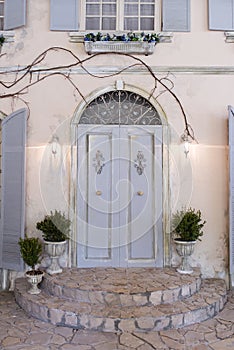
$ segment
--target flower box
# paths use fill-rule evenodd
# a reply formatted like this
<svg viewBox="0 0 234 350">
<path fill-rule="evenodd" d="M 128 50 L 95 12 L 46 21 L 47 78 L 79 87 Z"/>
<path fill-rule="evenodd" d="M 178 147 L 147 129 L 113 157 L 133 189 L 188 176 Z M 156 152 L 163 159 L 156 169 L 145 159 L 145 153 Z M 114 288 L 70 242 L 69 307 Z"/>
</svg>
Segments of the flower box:
<svg viewBox="0 0 234 350">
<path fill-rule="evenodd" d="M 139 41 L 129 41 L 131 42 L 123 41 L 84 41 L 85 51 L 89 54 L 101 53 L 108 52 L 122 53 L 135 54 L 141 54 L 148 55 L 153 54 L 156 43 L 155 42 Z"/>
</svg>

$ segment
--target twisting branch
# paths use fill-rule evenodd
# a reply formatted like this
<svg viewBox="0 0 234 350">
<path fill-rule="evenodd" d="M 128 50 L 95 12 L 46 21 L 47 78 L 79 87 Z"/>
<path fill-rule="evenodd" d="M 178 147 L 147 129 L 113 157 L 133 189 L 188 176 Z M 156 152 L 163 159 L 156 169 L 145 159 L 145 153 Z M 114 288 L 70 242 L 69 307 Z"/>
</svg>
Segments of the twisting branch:
<svg viewBox="0 0 234 350">
<path fill-rule="evenodd" d="M 55 46 L 47 49 L 41 53 L 29 64 L 25 67 L 19 67 L 12 69 L 0 71 L 0 78 L 4 77 L 4 81 L 0 79 L 0 85 L 3 89 L 3 93 L 0 93 L 0 99 L 16 98 L 17 97 L 23 101 L 22 96 L 26 94 L 31 87 L 40 82 L 41 82 L 49 77 L 58 76 L 64 77 L 73 87 L 80 96 L 86 102 L 85 98 L 77 84 L 73 80 L 71 77 L 71 73 L 72 69 L 79 67 L 88 75 L 97 78 L 106 78 L 119 75 L 135 67 L 139 67 L 145 69 L 153 79 L 154 85 L 149 96 L 149 100 L 153 96 L 160 85 L 162 89 L 155 98 L 159 98 L 163 93 L 168 92 L 175 100 L 178 104 L 182 113 L 185 126 L 185 133 L 193 140 L 195 140 L 193 129 L 188 123 L 186 114 L 182 104 L 177 95 L 173 92 L 174 84 L 170 78 L 169 80 L 169 74 L 162 78 L 158 78 L 150 66 L 141 59 L 130 54 L 124 53 L 111 53 L 111 55 L 122 56 L 128 57 L 135 62 L 113 73 L 108 73 L 104 75 L 97 75 L 92 73 L 85 67 L 85 63 L 93 60 L 99 56 L 107 55 L 109 53 L 98 53 L 87 57 L 82 60 L 70 50 L 62 47 Z M 50 67 L 46 67 L 45 63 L 49 53 L 60 52 L 67 53 L 73 59 L 72 63 L 60 65 L 54 65 Z M 37 74 L 37 77 L 34 81 L 33 76 Z M 13 75 L 15 75 L 13 81 L 11 80 Z M 172 85 L 168 88 L 168 82 Z M 43 68 L 38 65 L 44 64 Z M 4 55 L 0 55 L 1 59 Z M 14 88 L 13 92 L 10 90 Z M 29 104 L 25 101 L 26 105 Z"/>
</svg>

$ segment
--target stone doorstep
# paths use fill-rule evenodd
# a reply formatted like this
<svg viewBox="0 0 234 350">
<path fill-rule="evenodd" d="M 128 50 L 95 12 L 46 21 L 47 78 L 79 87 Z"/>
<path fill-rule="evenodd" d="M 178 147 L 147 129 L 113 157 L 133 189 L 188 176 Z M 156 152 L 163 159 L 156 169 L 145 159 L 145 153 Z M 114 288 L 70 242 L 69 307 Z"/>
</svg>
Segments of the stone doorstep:
<svg viewBox="0 0 234 350">
<path fill-rule="evenodd" d="M 76 303 L 56 297 L 50 296 L 42 292 L 38 295 L 31 295 L 27 293 L 28 283 L 25 278 L 16 279 L 15 288 L 15 294 L 16 302 L 30 315 L 41 320 L 57 325 L 71 327 L 77 329 L 97 330 L 107 332 L 132 332 L 159 331 L 174 328 L 179 328 L 201 322 L 213 317 L 222 310 L 227 299 L 227 292 L 224 280 L 211 279 L 203 280 L 202 286 L 200 292 L 195 294 L 187 299 L 168 304 L 145 306 L 138 306 L 126 307 L 91 304 L 82 302 Z"/>
<path fill-rule="evenodd" d="M 42 283 L 42 289 L 48 294 L 69 300 L 73 300 L 79 302 L 83 302 L 95 304 L 101 304 L 113 306 L 131 306 L 156 305 L 169 303 L 189 297 L 200 290 L 201 284 L 200 269 L 195 269 L 193 275 L 181 275 L 174 269 L 149 269 L 145 268 L 133 269 L 132 273 L 128 272 L 126 277 L 124 273 L 125 269 L 108 269 L 95 268 L 91 269 L 65 269 L 64 273 L 60 275 L 52 276 L 46 274 Z M 110 277 L 108 282 L 108 272 Z M 142 275 L 146 276 L 143 280 Z"/>
</svg>

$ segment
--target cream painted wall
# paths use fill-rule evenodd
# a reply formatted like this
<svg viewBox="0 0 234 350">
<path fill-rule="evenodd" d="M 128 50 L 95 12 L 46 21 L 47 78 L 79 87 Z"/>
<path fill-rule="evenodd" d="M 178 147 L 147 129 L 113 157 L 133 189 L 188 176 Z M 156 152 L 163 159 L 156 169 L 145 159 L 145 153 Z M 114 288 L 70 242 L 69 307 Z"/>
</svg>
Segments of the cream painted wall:
<svg viewBox="0 0 234 350">
<path fill-rule="evenodd" d="M 228 277 L 228 162 L 227 133 L 227 105 L 234 104 L 233 87 L 233 73 L 225 74 L 206 73 L 212 67 L 227 68 L 233 67 L 234 45 L 225 43 L 224 33 L 208 31 L 207 0 L 191 0 L 191 33 L 174 33 L 172 43 L 158 44 L 153 56 L 140 56 L 156 73 L 159 68 L 173 71 L 170 77 L 174 84 L 173 92 L 180 98 L 188 117 L 188 121 L 194 129 L 198 144 L 191 144 L 189 158 L 185 158 L 180 140 L 184 127 L 182 115 L 177 103 L 168 92 L 157 98 L 167 116 L 172 135 L 172 141 L 170 147 L 170 185 L 172 202 L 171 207 L 172 212 L 185 205 L 201 209 L 203 216 L 207 223 L 203 240 L 196 247 L 192 262 L 194 266 L 201 266 L 204 276 L 213 276 Z M 35 230 L 35 223 L 42 218 L 47 211 L 56 208 L 68 212 L 69 202 L 70 170 L 70 123 L 81 100 L 80 96 L 74 93 L 74 88 L 62 77 L 52 77 L 31 88 L 23 98 L 29 103 L 30 113 L 28 124 L 27 167 L 27 196 L 26 217 L 27 231 L 31 234 L 41 234 Z M 69 43 L 68 33 L 49 32 L 49 0 L 34 1 L 28 0 L 28 21 L 26 27 L 15 30 L 15 42 L 4 44 L 0 63 L 1 67 L 28 65 L 39 53 L 52 46 L 61 46 L 71 50 L 81 58 L 87 57 L 82 44 Z M 116 79 L 122 79 L 128 84 L 139 87 L 149 93 L 155 84 L 149 74 L 136 72 L 125 73 L 120 76 L 101 79 L 91 77 L 86 74 L 74 74 L 72 77 L 86 98 L 94 90 L 104 88 L 115 83 Z M 94 59 L 87 64 L 92 68 L 125 66 L 133 62 L 127 58 L 108 55 Z M 51 154 L 50 143 L 53 133 L 59 137 L 60 147 L 58 154 L 65 155 L 63 163 Z M 71 60 L 68 55 L 54 52 L 45 62 L 49 64 L 60 65 Z M 0 110 L 7 114 L 24 105 L 21 101 L 8 101 L 1 102 Z M 173 251 L 172 259 L 173 265 L 179 260 Z M 184 73 L 176 73 L 176 67 L 184 67 Z M 160 78 L 167 74 L 157 73 Z M 197 73 L 197 67 L 201 67 Z"/>
</svg>

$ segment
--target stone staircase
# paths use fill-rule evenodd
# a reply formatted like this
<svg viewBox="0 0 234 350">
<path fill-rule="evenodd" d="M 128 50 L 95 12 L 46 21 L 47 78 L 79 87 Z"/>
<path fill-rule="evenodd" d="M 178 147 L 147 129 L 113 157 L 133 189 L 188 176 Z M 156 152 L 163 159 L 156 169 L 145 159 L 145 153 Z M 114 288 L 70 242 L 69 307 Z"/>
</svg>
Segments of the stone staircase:
<svg viewBox="0 0 234 350">
<path fill-rule="evenodd" d="M 41 286 L 42 292 L 38 295 L 31 295 L 27 293 L 28 283 L 25 278 L 17 279 L 15 285 L 15 298 L 17 303 L 30 315 L 41 320 L 57 325 L 81 329 L 95 330 L 107 332 L 138 332 L 159 331 L 171 328 L 179 328 L 203 321 L 213 317 L 223 309 L 227 299 L 227 292 L 225 282 L 219 279 L 201 279 L 199 270 L 195 269 L 193 275 L 181 275 L 172 268 L 131 268 L 127 269 L 121 268 L 92 268 L 90 269 L 65 269 L 62 274 L 51 276 L 46 274 Z"/>
</svg>

